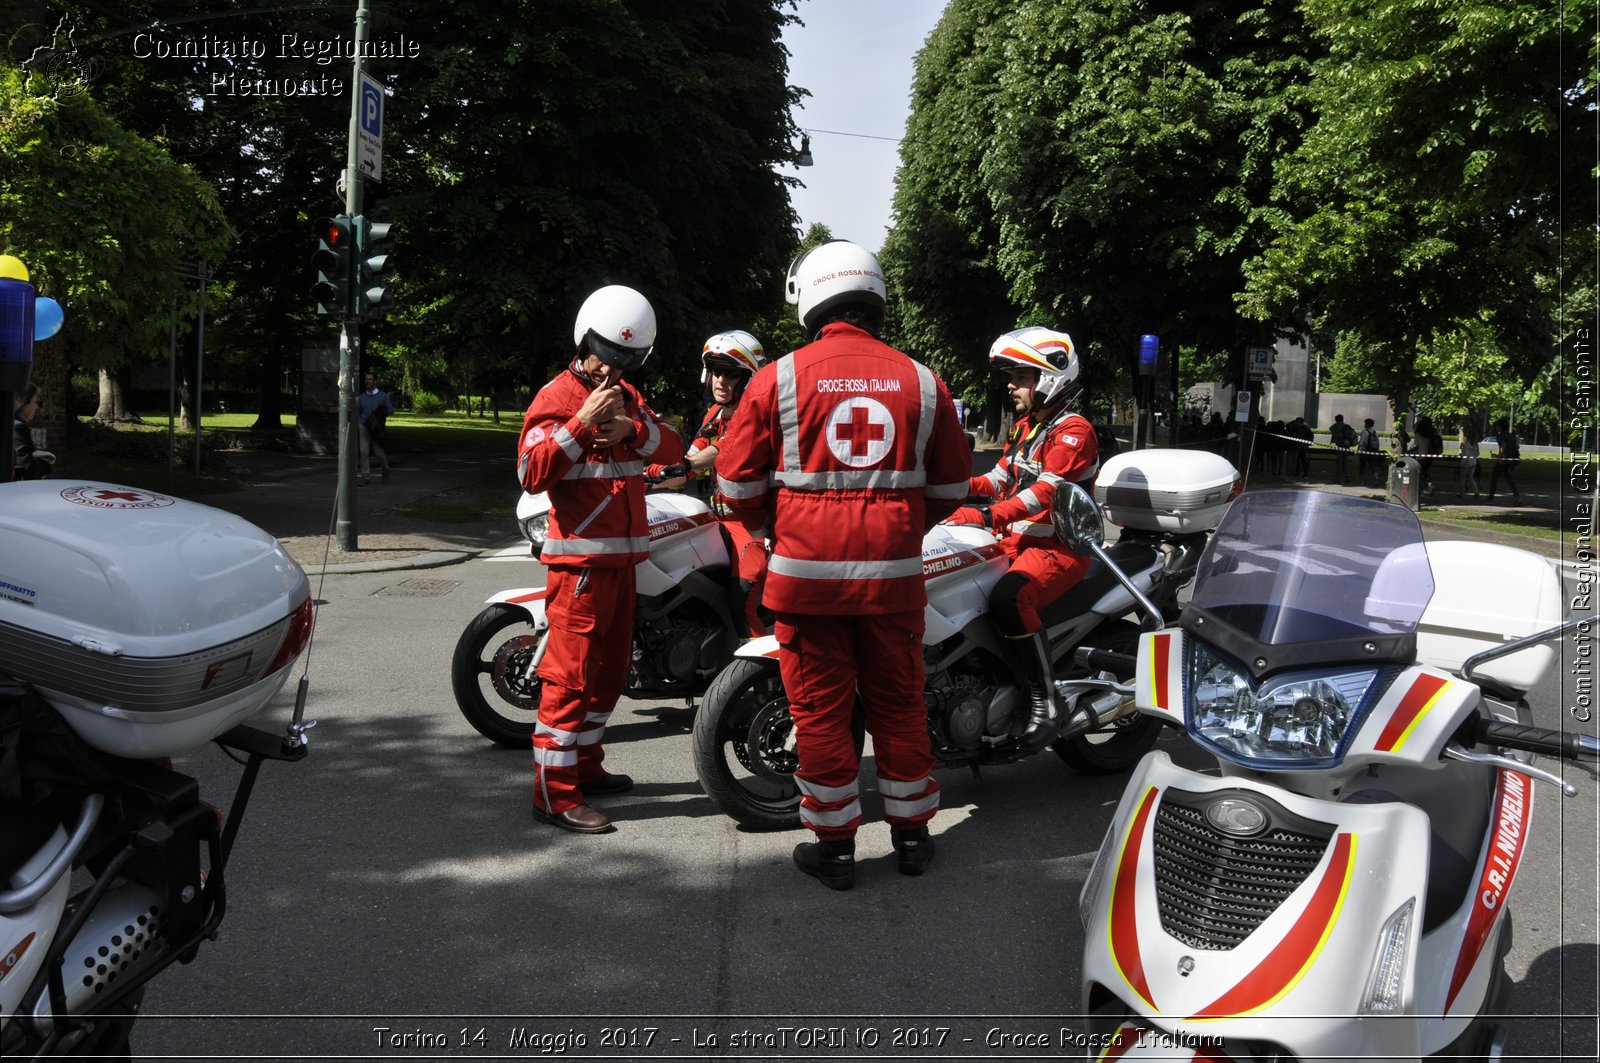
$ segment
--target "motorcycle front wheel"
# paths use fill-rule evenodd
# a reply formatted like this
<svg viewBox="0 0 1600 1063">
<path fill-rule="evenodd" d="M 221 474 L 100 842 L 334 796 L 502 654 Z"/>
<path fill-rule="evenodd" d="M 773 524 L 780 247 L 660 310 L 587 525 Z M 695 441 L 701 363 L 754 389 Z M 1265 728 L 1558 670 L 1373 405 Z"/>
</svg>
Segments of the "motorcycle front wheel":
<svg viewBox="0 0 1600 1063">
<path fill-rule="evenodd" d="M 1051 747 L 1068 766 L 1079 773 L 1093 775 L 1118 773 L 1132 768 L 1154 745 L 1160 736 L 1162 725 L 1156 718 L 1136 713 L 1082 734 L 1054 741 Z M 1086 642 L 1096 648 L 1131 655 L 1137 654 L 1140 632 L 1139 626 L 1126 621 L 1117 621 L 1094 633 Z M 1125 683 L 1133 679 L 1132 669 L 1125 674 L 1117 673 L 1117 681 Z"/>
<path fill-rule="evenodd" d="M 788 702 L 776 661 L 737 659 L 719 674 L 697 709 L 693 732 L 693 752 L 696 771 L 703 790 L 721 810 L 744 826 L 768 831 L 799 827 L 800 793 L 792 775 L 798 766 Z"/>
<path fill-rule="evenodd" d="M 526 610 L 506 604 L 493 604 L 481 612 L 465 629 L 456 645 L 451 666 L 452 687 L 459 709 L 477 732 L 500 746 L 528 750 L 537 719 L 541 682 L 530 666 L 545 634 L 534 627 Z"/>
</svg>

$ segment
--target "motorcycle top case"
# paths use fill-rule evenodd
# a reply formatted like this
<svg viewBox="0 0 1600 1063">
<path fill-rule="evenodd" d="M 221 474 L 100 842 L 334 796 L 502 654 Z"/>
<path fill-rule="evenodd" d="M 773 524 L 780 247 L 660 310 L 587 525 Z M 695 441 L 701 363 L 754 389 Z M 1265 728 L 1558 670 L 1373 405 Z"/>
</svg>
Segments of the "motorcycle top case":
<svg viewBox="0 0 1600 1063">
<path fill-rule="evenodd" d="M 1097 475 L 1094 496 L 1108 520 L 1121 528 L 1185 534 L 1215 529 L 1238 488 L 1241 476 L 1231 463 L 1221 456 L 1207 451 L 1175 449 L 1146 449 L 1124 452 L 1103 463 Z"/>
<path fill-rule="evenodd" d="M 198 747 L 259 710 L 282 686 L 310 624 L 309 582 L 275 538 L 240 518 L 207 506 L 116 484 L 43 481 L 0 484 L 0 671 L 33 684 L 90 746 L 130 759 L 160 757 Z"/>
</svg>

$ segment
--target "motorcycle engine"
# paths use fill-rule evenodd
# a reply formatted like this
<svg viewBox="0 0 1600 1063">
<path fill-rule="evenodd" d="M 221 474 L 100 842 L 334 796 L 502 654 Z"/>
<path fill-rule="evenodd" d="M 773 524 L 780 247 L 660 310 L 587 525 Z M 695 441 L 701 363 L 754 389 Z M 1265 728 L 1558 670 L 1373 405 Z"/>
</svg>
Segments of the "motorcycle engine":
<svg viewBox="0 0 1600 1063">
<path fill-rule="evenodd" d="M 731 659 L 732 651 L 728 634 L 720 624 L 686 617 L 664 623 L 648 625 L 638 632 L 635 648 L 634 670 L 639 687 L 672 690 L 691 686 L 701 677 L 715 674 Z"/>
<path fill-rule="evenodd" d="M 1015 686 L 994 684 L 994 676 L 954 673 L 931 677 L 925 696 L 936 746 L 959 751 L 977 751 L 985 734 L 997 736 L 1010 730 L 1013 714 L 1020 704 L 1020 697 Z"/>
</svg>

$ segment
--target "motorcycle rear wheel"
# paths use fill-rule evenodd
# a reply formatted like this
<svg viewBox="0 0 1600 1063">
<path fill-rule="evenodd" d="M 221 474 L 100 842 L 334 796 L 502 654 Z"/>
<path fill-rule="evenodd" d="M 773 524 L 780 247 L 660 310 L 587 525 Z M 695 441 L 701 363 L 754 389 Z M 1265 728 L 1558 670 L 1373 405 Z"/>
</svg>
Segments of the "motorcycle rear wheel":
<svg viewBox="0 0 1600 1063">
<path fill-rule="evenodd" d="M 1053 742 L 1051 747 L 1063 761 L 1076 772 L 1090 775 L 1113 774 L 1129 770 L 1152 748 L 1160 736 L 1162 725 L 1159 720 L 1142 714 L 1134 714 L 1085 733 Z M 1087 642 L 1096 648 L 1132 655 L 1136 654 L 1141 628 L 1127 621 L 1117 621 L 1096 632 Z M 1134 676 L 1130 669 L 1126 674 L 1116 674 L 1119 681 L 1128 683 Z"/>
<path fill-rule="evenodd" d="M 530 749 L 542 685 L 537 675 L 528 673 L 528 665 L 545 635 L 534 627 L 525 609 L 498 603 L 485 608 L 464 630 L 455 648 L 451 668 L 452 687 L 458 707 L 475 730 L 489 740 L 507 748 Z"/>
<path fill-rule="evenodd" d="M 788 701 L 776 662 L 737 659 L 718 675 L 697 710 L 693 732 L 693 759 L 702 788 L 719 809 L 743 825 L 764 831 L 798 828 L 800 794 L 792 776 L 799 762 L 793 748 L 793 730 Z"/>
</svg>

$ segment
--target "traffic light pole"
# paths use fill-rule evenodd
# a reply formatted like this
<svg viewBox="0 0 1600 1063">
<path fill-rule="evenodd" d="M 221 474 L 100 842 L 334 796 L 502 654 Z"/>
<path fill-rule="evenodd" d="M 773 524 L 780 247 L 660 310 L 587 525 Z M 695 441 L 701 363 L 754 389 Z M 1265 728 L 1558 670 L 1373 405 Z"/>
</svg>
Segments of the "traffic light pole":
<svg viewBox="0 0 1600 1063">
<path fill-rule="evenodd" d="M 357 550 L 357 529 L 355 499 L 357 463 L 357 423 L 355 419 L 357 384 L 361 353 L 361 327 L 353 305 L 346 306 L 340 346 L 339 398 L 339 482 L 336 507 L 336 541 L 341 551 Z M 345 213 L 353 218 L 361 214 L 363 206 L 363 181 L 358 162 L 363 53 L 368 31 L 368 0 L 359 0 L 356 14 L 354 68 L 351 83 L 351 105 L 345 178 Z"/>
</svg>

